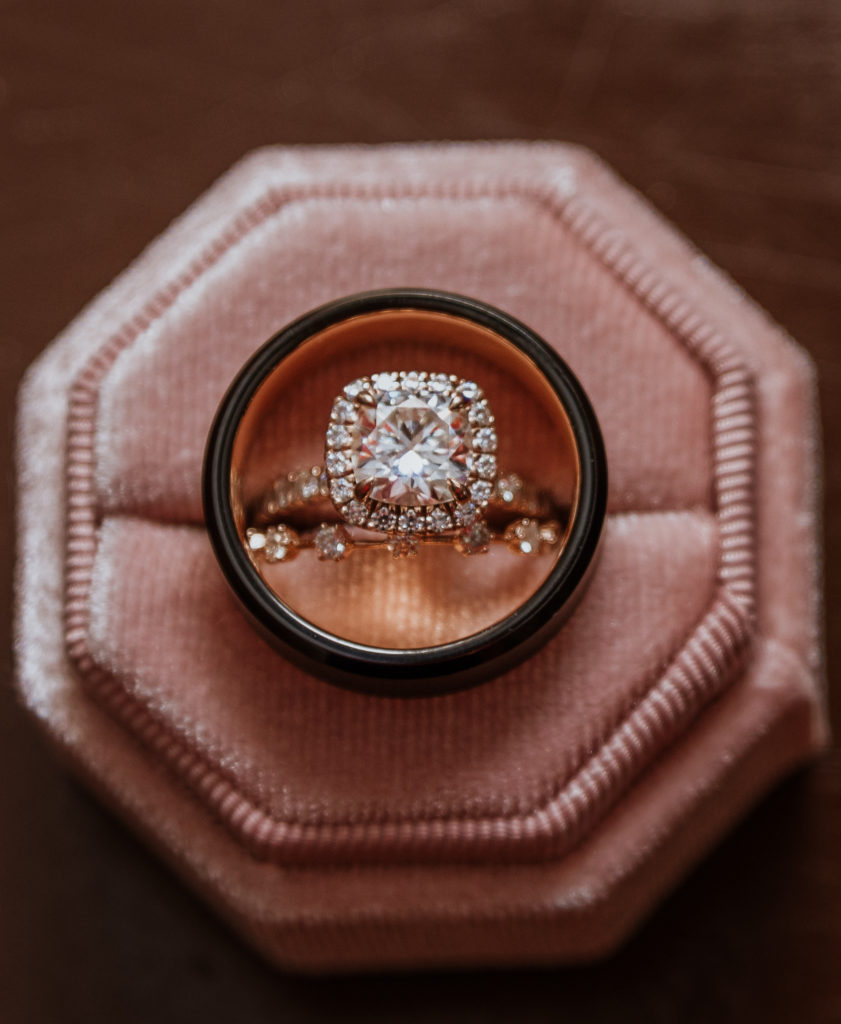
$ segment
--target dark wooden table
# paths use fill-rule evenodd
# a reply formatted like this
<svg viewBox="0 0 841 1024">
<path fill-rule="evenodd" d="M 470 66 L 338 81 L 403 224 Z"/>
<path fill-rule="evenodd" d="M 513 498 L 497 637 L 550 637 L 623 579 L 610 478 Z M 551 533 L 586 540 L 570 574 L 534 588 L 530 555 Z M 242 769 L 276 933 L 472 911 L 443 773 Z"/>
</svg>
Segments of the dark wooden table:
<svg viewBox="0 0 841 1024">
<path fill-rule="evenodd" d="M 568 139 L 592 146 L 724 268 L 808 349 L 820 369 L 825 437 L 827 650 L 830 684 L 839 655 L 841 465 L 834 448 L 841 416 L 841 7 L 835 0 L 508 0 L 309 0 L 134 0 L 1 0 L 0 5 L 0 388 L 4 446 L 11 447 L 15 385 L 25 366 L 72 317 L 204 188 L 246 151 L 260 144 L 491 138 Z M 421 1021 L 841 1022 L 841 759 L 836 751 L 777 790 L 663 906 L 622 953 L 588 969 L 316 981 L 283 977 L 254 957 L 58 767 L 4 685 L 0 705 L 0 1018 L 10 1024 L 118 1022 Z M 0 550 L 7 581 L 14 562 L 10 511 Z M 9 635 L 10 585 L 2 591 L 2 623 Z M 10 461 L 2 478 L 10 509 L 13 485 Z M 11 654 L 4 653 L 4 678 L 11 675 Z"/>
</svg>

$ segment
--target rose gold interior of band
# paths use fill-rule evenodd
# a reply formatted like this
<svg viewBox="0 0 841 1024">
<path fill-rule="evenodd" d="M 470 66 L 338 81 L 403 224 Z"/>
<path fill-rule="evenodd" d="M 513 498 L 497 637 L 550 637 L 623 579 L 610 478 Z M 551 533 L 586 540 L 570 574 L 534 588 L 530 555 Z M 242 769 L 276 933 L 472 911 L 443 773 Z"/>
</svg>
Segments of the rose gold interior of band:
<svg viewBox="0 0 841 1024">
<path fill-rule="evenodd" d="M 497 421 L 500 470 L 539 484 L 553 495 L 562 527 L 576 512 L 580 462 L 567 414 L 541 372 L 520 350 L 493 331 L 451 315 L 411 309 L 383 311 L 351 318 L 311 336 L 266 377 L 243 417 L 235 440 L 230 491 L 240 534 L 244 536 L 247 512 L 275 479 L 292 470 L 323 462 L 324 436 L 334 398 L 348 381 L 378 371 L 419 370 L 456 374 L 481 385 Z M 559 556 L 560 548 L 535 557 L 518 554 L 495 542 L 487 554 L 465 557 L 448 546 L 421 545 L 416 558 L 395 558 L 386 550 L 355 550 L 345 562 L 319 562 L 313 551 L 303 551 L 294 561 L 262 566 L 263 580 L 286 605 L 319 628 L 350 641 L 384 648 L 411 649 L 443 644 L 467 637 L 507 617 L 539 588 Z M 335 520 L 335 512 L 328 504 L 318 518 Z"/>
</svg>

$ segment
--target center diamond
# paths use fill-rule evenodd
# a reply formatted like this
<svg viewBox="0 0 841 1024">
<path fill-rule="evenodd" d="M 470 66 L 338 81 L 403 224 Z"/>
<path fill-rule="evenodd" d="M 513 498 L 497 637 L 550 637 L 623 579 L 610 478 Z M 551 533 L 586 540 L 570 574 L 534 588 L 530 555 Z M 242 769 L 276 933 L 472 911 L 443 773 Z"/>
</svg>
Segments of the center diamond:
<svg viewBox="0 0 841 1024">
<path fill-rule="evenodd" d="M 468 425 L 463 408 L 451 409 L 448 397 L 436 393 L 418 395 L 400 389 L 374 393 L 374 404 L 361 407 L 354 431 L 351 447 L 354 479 L 371 500 L 403 506 L 429 506 L 455 500 L 452 485 L 464 485 L 469 475 Z"/>
</svg>

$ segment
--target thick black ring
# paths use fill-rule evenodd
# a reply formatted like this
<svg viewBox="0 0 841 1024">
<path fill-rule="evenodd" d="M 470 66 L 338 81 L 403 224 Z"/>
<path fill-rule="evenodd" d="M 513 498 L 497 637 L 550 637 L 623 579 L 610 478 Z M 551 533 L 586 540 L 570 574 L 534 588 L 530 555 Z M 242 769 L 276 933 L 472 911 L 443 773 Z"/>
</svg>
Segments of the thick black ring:
<svg viewBox="0 0 841 1024">
<path fill-rule="evenodd" d="M 605 515 L 607 491 L 607 465 L 601 432 L 589 399 L 569 367 L 535 332 L 505 313 L 479 300 L 428 289 L 390 289 L 356 294 L 324 305 L 288 325 L 259 349 L 238 374 L 223 399 L 210 432 L 204 459 L 202 491 L 206 526 L 219 564 L 233 591 L 263 635 L 288 658 L 310 672 L 346 688 L 389 696 L 418 696 L 458 690 L 498 675 L 528 656 L 557 630 L 577 602 L 594 564 Z M 405 651 L 362 645 L 323 631 L 285 605 L 263 581 L 245 550 L 235 524 L 230 488 L 233 447 L 240 420 L 259 387 L 279 362 L 316 333 L 348 318 L 391 309 L 416 309 L 458 316 L 490 329 L 518 348 L 542 371 L 568 415 L 580 460 L 579 502 L 564 549 L 550 573 L 531 597 L 503 620 L 475 634 L 447 644 Z"/>
</svg>

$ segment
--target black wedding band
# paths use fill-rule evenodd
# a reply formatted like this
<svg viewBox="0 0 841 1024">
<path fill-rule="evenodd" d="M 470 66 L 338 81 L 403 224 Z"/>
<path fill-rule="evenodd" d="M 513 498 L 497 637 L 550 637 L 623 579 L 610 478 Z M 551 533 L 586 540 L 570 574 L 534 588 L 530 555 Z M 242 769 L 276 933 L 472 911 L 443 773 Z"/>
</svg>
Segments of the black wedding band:
<svg viewBox="0 0 841 1024">
<path fill-rule="evenodd" d="M 203 502 L 207 530 L 223 574 L 254 625 L 289 660 L 325 680 L 358 691 L 393 696 L 417 696 L 453 691 L 499 675 L 529 656 L 557 631 L 577 602 L 593 569 L 606 511 L 607 471 L 603 441 L 596 416 L 582 387 L 566 363 L 535 332 L 502 311 L 472 298 L 426 289 L 398 289 L 357 294 L 326 304 L 283 328 L 247 361 L 224 396 L 209 434 L 203 468 Z M 393 314 L 396 323 L 416 324 L 419 337 L 432 314 L 444 328 L 451 327 L 455 347 L 461 331 L 481 332 L 517 357 L 517 365 L 527 366 L 564 413 L 576 461 L 575 491 L 562 549 L 538 586 L 510 613 L 468 635 L 441 643 L 411 647 L 379 646 L 334 633 L 301 614 L 273 590 L 250 557 L 245 538 L 247 518 L 234 451 L 243 448 L 243 423 L 276 373 L 309 344 L 349 325 L 358 332 L 383 314 Z M 323 432 L 324 423 L 313 423 L 314 432 Z"/>
</svg>

